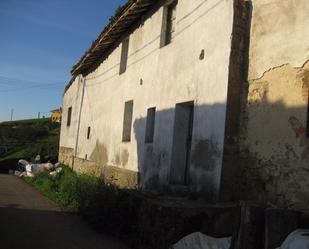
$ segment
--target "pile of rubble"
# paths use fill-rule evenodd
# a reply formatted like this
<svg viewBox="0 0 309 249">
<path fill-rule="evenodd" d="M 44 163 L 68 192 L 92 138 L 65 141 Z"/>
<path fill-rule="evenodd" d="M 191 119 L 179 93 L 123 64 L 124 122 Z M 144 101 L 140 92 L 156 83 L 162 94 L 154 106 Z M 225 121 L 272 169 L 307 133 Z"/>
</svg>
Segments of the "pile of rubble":
<svg viewBox="0 0 309 249">
<path fill-rule="evenodd" d="M 16 175 L 22 177 L 33 177 L 36 173 L 47 171 L 53 177 L 57 177 L 60 173 L 62 171 L 62 167 L 60 167 L 60 163 L 52 164 L 54 163 L 49 162 L 45 163 L 35 163 L 29 162 L 23 159 L 22 159 L 18 161 L 18 169 L 13 173 Z M 36 162 L 40 161 L 39 160 L 36 160 Z M 37 159 L 40 157 L 38 156 L 37 156 Z"/>
</svg>

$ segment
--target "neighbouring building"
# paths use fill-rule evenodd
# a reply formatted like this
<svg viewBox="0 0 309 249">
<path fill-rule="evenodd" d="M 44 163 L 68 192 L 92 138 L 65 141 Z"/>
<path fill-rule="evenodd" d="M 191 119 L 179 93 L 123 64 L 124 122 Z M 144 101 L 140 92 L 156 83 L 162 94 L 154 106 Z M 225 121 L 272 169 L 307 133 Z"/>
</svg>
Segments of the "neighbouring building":
<svg viewBox="0 0 309 249">
<path fill-rule="evenodd" d="M 56 109 L 49 111 L 52 113 L 51 118 L 52 122 L 59 123 L 61 122 L 62 110 L 62 108 L 58 108 L 60 109 Z"/>
<path fill-rule="evenodd" d="M 309 61 L 309 6 L 306 0 L 254 0 L 250 1 L 238 0 L 135 0 L 128 2 L 103 31 L 91 47 L 71 71 L 73 76 L 64 93 L 59 160 L 71 166 L 78 172 L 92 172 L 122 187 L 136 187 L 174 193 L 195 194 L 211 201 L 223 201 L 250 199 L 282 205 L 293 205 L 300 209 L 309 204 L 309 145 L 308 112 Z"/>
</svg>

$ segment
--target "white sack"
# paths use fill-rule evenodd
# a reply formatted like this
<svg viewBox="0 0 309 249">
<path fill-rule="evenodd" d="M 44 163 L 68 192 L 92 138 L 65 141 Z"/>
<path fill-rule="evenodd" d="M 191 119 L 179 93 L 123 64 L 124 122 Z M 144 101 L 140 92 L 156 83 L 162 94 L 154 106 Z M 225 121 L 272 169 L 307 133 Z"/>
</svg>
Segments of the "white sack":
<svg viewBox="0 0 309 249">
<path fill-rule="evenodd" d="M 26 177 L 27 176 L 27 172 L 23 172 L 18 176 L 21 177 Z"/>
<path fill-rule="evenodd" d="M 22 159 L 18 161 L 18 165 L 24 167 L 26 167 L 26 165 L 29 165 L 29 162 L 25 160 Z"/>
<path fill-rule="evenodd" d="M 25 172 L 27 177 L 34 177 L 34 175 L 31 171 L 27 171 Z"/>
<path fill-rule="evenodd" d="M 54 178 L 55 178 L 59 175 L 62 170 L 62 169 L 63 168 L 60 167 L 56 168 L 53 172 L 52 170 L 49 174 Z"/>
<path fill-rule="evenodd" d="M 223 238 L 214 238 L 203 234 L 199 232 L 197 232 L 189 235 L 185 237 L 171 247 L 171 249 L 229 249 L 230 247 L 232 238 L 231 237 Z"/>
<path fill-rule="evenodd" d="M 27 172 L 32 173 L 32 165 L 29 164 L 25 166 L 26 173 Z"/>
<path fill-rule="evenodd" d="M 54 165 L 52 163 L 48 162 L 49 163 L 39 164 L 41 165 L 45 168 L 43 169 L 50 170 L 54 169 Z"/>
<path fill-rule="evenodd" d="M 55 166 L 51 163 L 43 163 L 41 164 L 34 164 L 30 165 L 32 166 L 32 173 L 36 173 L 45 171 L 46 170 L 48 171 L 53 169 L 54 167 Z"/>
<path fill-rule="evenodd" d="M 57 177 L 58 173 L 55 171 L 53 171 L 48 174 L 54 178 Z"/>
<path fill-rule="evenodd" d="M 58 174 L 62 171 L 62 168 L 60 167 L 55 170 Z"/>
<path fill-rule="evenodd" d="M 282 247 L 276 248 L 279 249 L 309 249 L 309 230 L 307 229 L 300 229 L 294 231 L 290 234 L 288 236 L 285 240 L 281 246 Z"/>
<path fill-rule="evenodd" d="M 35 158 L 35 162 L 39 163 L 41 158 L 40 155 L 37 155 Z"/>
<path fill-rule="evenodd" d="M 15 177 L 16 176 L 20 176 L 23 172 L 16 170 L 14 172 Z"/>
<path fill-rule="evenodd" d="M 33 169 L 32 165 L 28 164 L 28 166 L 27 164 L 25 168 L 26 170 L 26 176 L 31 177 L 35 176 L 33 174 L 32 168 Z"/>
<path fill-rule="evenodd" d="M 44 164 L 31 164 L 32 172 L 33 173 L 35 174 L 39 172 L 45 171 L 45 169 Z"/>
</svg>

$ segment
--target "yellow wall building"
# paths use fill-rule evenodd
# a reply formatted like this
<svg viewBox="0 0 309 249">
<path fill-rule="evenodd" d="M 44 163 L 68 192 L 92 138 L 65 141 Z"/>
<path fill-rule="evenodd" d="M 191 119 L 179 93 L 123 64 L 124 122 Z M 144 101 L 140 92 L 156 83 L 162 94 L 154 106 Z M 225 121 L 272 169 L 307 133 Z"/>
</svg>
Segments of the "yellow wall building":
<svg viewBox="0 0 309 249">
<path fill-rule="evenodd" d="M 51 111 L 52 113 L 51 118 L 53 123 L 54 122 L 60 123 L 61 121 L 62 112 L 62 108 L 58 108 L 60 109 L 56 109 Z"/>
</svg>

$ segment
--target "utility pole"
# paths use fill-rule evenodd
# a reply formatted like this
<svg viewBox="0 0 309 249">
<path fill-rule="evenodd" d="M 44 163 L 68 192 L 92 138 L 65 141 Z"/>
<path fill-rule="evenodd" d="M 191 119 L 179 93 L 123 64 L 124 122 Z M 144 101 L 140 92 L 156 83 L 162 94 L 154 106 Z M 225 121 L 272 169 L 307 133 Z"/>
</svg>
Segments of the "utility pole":
<svg viewBox="0 0 309 249">
<path fill-rule="evenodd" d="M 11 109 L 11 115 L 10 122 L 11 120 L 12 122 L 13 118 L 14 109 Z"/>
</svg>

